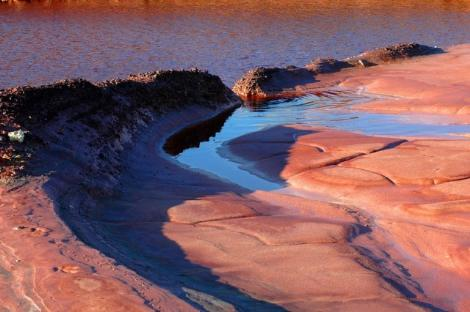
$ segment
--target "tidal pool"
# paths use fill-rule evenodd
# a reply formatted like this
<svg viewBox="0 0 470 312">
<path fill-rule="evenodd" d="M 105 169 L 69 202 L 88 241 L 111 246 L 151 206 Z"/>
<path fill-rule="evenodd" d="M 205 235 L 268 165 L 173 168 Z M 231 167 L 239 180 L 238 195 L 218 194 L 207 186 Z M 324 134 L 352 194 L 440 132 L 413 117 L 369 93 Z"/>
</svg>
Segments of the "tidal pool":
<svg viewBox="0 0 470 312">
<path fill-rule="evenodd" d="M 337 89 L 326 92 L 306 95 L 299 98 L 275 100 L 267 102 L 260 106 L 243 106 L 237 109 L 227 120 L 219 132 L 205 142 L 201 142 L 199 147 L 188 148 L 174 158 L 181 163 L 190 167 L 232 182 L 252 190 L 271 190 L 283 187 L 279 182 L 266 180 L 240 168 L 238 164 L 222 156 L 219 152 L 223 144 L 234 138 L 265 128 L 282 124 L 303 124 L 311 126 L 323 126 L 372 135 L 399 137 L 444 137 L 461 138 L 465 134 L 470 133 L 470 125 L 464 124 L 455 124 L 449 119 L 435 115 L 415 114 L 403 114 L 397 115 L 377 114 L 354 110 L 353 105 L 363 103 L 381 97 L 376 95 Z"/>
</svg>

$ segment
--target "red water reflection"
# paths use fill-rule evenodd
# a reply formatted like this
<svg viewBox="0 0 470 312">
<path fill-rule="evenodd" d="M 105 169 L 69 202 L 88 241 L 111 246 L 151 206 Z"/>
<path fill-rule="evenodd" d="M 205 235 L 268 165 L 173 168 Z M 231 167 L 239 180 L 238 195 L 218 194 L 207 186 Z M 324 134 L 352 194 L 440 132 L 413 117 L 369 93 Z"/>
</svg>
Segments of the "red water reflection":
<svg viewBox="0 0 470 312">
<path fill-rule="evenodd" d="M 165 1 L 50 1 L 4 3 L 0 5 L 0 88 L 29 83 L 38 84 L 60 79 L 80 76 L 92 80 L 102 80 L 135 72 L 150 71 L 159 68 L 181 68 L 197 66 L 222 76 L 229 85 L 247 69 L 257 65 L 302 65 L 317 56 L 345 57 L 366 49 L 402 41 L 417 41 L 429 44 L 447 45 L 470 41 L 469 1 L 367 1 L 363 0 L 329 1 L 321 0 L 291 1 L 222 1 L 181 0 Z"/>
</svg>

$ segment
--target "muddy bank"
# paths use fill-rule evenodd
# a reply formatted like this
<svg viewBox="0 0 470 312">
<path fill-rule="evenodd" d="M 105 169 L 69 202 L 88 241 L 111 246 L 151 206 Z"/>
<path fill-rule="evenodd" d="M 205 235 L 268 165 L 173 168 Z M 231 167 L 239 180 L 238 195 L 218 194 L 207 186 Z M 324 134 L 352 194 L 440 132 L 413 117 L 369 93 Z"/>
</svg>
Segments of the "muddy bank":
<svg viewBox="0 0 470 312">
<path fill-rule="evenodd" d="M 302 85 L 310 84 L 317 81 L 316 76 L 322 74 L 327 74 L 337 72 L 345 69 L 364 68 L 401 61 L 415 57 L 436 54 L 444 52 L 441 48 L 431 47 L 415 43 L 403 43 L 364 52 L 356 56 L 347 58 L 343 60 L 338 60 L 330 58 L 322 58 L 316 59 L 302 68 L 293 66 L 282 68 L 275 67 L 271 68 L 260 67 L 250 70 L 241 78 L 236 82 L 233 88 L 234 92 L 244 99 L 252 101 L 257 101 L 283 97 L 288 97 L 297 96 L 302 93 L 295 87 Z"/>
<path fill-rule="evenodd" d="M 0 124 L 0 148 L 2 152 L 2 164 L 0 176 L 4 180 L 21 173 L 27 175 L 36 169 L 28 167 L 28 159 L 34 158 L 36 152 L 45 148 L 69 155 L 76 161 L 87 165 L 89 174 L 103 172 L 113 173 L 113 167 L 118 165 L 118 153 L 126 142 L 131 141 L 133 133 L 139 126 L 149 122 L 156 116 L 162 115 L 169 111 L 180 110 L 190 105 L 199 105 L 216 109 L 222 103 L 237 101 L 236 97 L 223 84 L 219 78 L 195 69 L 194 71 L 164 71 L 131 76 L 127 79 L 110 81 L 94 84 L 84 80 L 72 80 L 41 87 L 21 87 L 0 91 L 0 109 L 2 113 Z M 95 178 L 90 176 L 89 183 Z"/>
<path fill-rule="evenodd" d="M 235 95 L 215 76 L 196 70 L 186 71 L 164 71 L 131 76 L 127 79 L 111 81 L 95 84 L 82 80 L 65 81 L 42 87 L 21 87 L 0 91 L 2 178 L 1 195 L 1 228 L 0 240 L 2 247 L 0 265 L 6 273 L 0 280 L 4 286 L 1 292 L 2 306 L 12 310 L 88 311 L 96 308 L 120 311 L 164 310 L 170 307 L 177 310 L 192 310 L 194 306 L 180 299 L 171 292 L 153 284 L 106 255 L 106 249 L 95 249 L 100 239 L 92 230 L 87 219 L 87 209 L 96 199 L 113 194 L 124 170 L 122 158 L 132 150 L 135 136 L 171 112 L 182 115 L 190 114 L 183 122 L 176 122 L 158 134 L 163 138 L 182 126 L 223 112 L 241 104 Z"/>
</svg>

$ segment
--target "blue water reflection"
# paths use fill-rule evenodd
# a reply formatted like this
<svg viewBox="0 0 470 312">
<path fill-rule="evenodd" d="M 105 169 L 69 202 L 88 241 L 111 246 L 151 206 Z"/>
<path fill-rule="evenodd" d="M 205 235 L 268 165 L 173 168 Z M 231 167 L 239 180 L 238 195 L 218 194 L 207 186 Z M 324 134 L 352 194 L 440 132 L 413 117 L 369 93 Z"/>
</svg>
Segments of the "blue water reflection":
<svg viewBox="0 0 470 312">
<path fill-rule="evenodd" d="M 238 164 L 223 157 L 218 153 L 218 149 L 226 142 L 239 136 L 280 124 L 304 124 L 312 126 L 323 126 L 373 135 L 425 137 L 444 137 L 463 138 L 457 134 L 470 133 L 470 125 L 464 124 L 454 124 L 450 121 L 438 116 L 413 114 L 407 115 L 396 115 L 376 114 L 354 110 L 351 106 L 378 98 L 374 95 L 364 94 L 348 91 L 334 90 L 326 93 L 312 94 L 297 98 L 285 100 L 274 100 L 257 107 L 242 107 L 236 110 L 226 122 L 220 132 L 206 142 L 201 143 L 199 148 L 189 148 L 176 157 L 178 161 L 192 168 L 204 171 L 243 186 L 250 189 L 257 189 L 270 190 L 282 187 L 279 183 L 268 181 L 239 168 Z"/>
</svg>

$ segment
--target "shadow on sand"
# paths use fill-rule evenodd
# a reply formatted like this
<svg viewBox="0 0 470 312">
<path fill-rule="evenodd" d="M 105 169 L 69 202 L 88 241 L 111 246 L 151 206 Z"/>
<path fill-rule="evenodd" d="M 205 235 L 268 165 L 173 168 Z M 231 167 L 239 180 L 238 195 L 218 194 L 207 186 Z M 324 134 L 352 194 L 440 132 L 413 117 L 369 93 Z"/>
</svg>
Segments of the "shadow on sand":
<svg viewBox="0 0 470 312">
<path fill-rule="evenodd" d="M 83 221 L 71 220 L 74 216 L 68 215 L 66 209 L 61 210 L 61 216 L 74 231 L 76 235 L 86 243 L 155 284 L 165 289 L 199 309 L 210 311 L 236 310 L 241 311 L 284 311 L 285 309 L 275 304 L 256 299 L 229 285 L 219 281 L 219 277 L 209 269 L 191 262 L 178 244 L 166 236 L 164 227 L 168 221 L 167 210 L 188 200 L 193 200 L 206 196 L 227 193 L 242 195 L 251 192 L 236 185 L 228 184 L 181 166 L 159 148 L 162 129 L 158 125 L 153 129 L 148 129 L 125 160 L 126 169 L 120 180 L 120 185 L 117 195 L 99 201 L 96 206 L 81 210 L 79 217 L 91 225 L 94 233 L 83 233 L 83 228 L 77 224 Z M 174 151 L 181 151 L 185 148 L 198 145 L 197 140 L 206 140 L 220 130 L 224 122 L 231 114 L 227 114 L 221 118 L 215 118 L 216 126 L 190 128 L 192 132 L 203 129 L 206 133 L 193 133 L 194 141 L 186 136 L 183 146 L 170 141 L 166 146 L 170 146 Z M 189 133 L 187 129 L 172 137 L 180 140 L 182 135 Z"/>
</svg>

